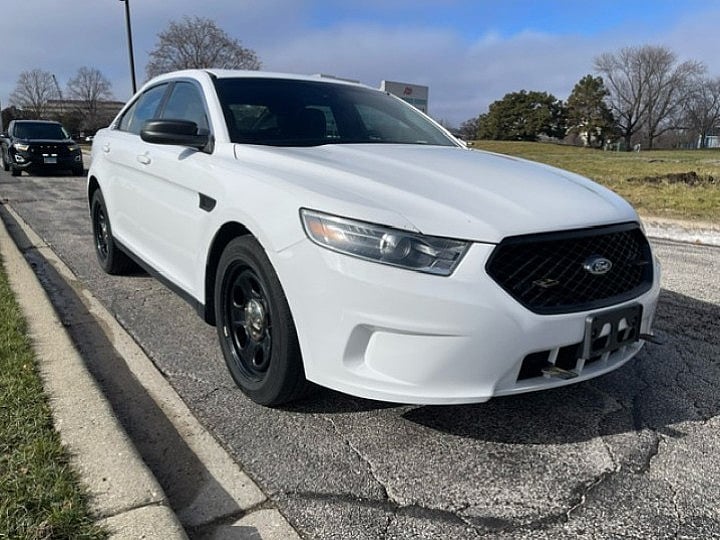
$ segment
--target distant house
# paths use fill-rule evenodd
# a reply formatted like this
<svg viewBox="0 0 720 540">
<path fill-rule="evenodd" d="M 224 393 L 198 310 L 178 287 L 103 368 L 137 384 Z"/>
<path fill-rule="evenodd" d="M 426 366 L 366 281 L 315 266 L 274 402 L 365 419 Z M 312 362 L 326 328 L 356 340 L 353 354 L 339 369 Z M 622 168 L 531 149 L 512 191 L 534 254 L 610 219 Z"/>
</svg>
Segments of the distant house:
<svg viewBox="0 0 720 540">
<path fill-rule="evenodd" d="M 720 148 L 720 127 L 716 127 L 709 131 L 705 136 L 704 142 L 701 134 L 698 138 L 697 148 Z"/>
</svg>

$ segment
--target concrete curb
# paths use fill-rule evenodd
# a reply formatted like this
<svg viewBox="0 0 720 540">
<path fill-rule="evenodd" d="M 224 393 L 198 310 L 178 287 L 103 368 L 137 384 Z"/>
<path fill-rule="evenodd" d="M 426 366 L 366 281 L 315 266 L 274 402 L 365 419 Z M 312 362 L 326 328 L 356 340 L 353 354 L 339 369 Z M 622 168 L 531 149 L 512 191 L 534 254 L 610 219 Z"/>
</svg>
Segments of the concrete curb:
<svg viewBox="0 0 720 540">
<path fill-rule="evenodd" d="M 693 222 L 663 218 L 649 217 L 642 217 L 648 237 L 668 240 L 714 246 L 720 246 L 720 225 L 701 222 Z"/>
<path fill-rule="evenodd" d="M 102 525 L 110 529 L 113 538 L 186 539 L 185 532 L 168 504 L 167 497 L 140 457 L 119 423 L 96 382 L 86 370 L 83 359 L 79 355 L 36 276 L 2 223 L 0 227 L 0 249 L 12 289 L 26 319 L 45 389 L 49 396 L 55 426 L 72 456 L 73 465 L 80 475 L 90 494 L 93 510 Z"/>
</svg>

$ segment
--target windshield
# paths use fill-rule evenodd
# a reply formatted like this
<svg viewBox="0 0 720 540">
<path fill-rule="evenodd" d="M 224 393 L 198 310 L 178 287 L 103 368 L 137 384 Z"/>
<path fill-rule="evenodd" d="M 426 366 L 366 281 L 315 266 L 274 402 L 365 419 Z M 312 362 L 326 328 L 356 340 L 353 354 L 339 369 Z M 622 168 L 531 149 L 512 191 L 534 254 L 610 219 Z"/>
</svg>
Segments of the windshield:
<svg viewBox="0 0 720 540">
<path fill-rule="evenodd" d="M 24 122 L 15 125 L 14 132 L 14 136 L 21 139 L 63 140 L 71 138 L 65 130 L 60 124 L 48 123 L 28 123 Z"/>
<path fill-rule="evenodd" d="M 455 142 L 412 107 L 382 92 L 360 87 L 322 82 L 251 78 L 226 78 L 215 81 L 231 139 L 234 143 L 242 143 L 284 146 L 309 146 L 325 144 L 360 143 L 392 143 L 455 146 Z"/>
</svg>

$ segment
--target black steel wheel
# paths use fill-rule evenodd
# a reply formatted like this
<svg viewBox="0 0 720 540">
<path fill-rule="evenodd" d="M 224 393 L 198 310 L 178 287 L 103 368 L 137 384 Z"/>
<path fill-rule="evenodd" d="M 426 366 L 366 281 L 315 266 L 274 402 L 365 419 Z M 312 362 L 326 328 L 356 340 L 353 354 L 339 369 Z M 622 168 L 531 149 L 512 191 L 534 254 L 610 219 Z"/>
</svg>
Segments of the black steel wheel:
<svg viewBox="0 0 720 540">
<path fill-rule="evenodd" d="M 100 265 L 106 273 L 116 275 L 124 274 L 133 268 L 134 264 L 125 253 L 119 250 L 114 241 L 112 235 L 112 230 L 108 216 L 104 199 L 99 189 L 92 196 L 91 209 L 94 248 Z"/>
<path fill-rule="evenodd" d="M 241 237 L 233 240 L 227 245 L 220 259 L 216 275 L 215 294 L 215 310 L 217 329 L 225 361 L 234 380 L 244 393 L 257 403 L 268 406 L 277 406 L 297 398 L 305 392 L 306 384 L 295 326 L 284 294 L 276 274 L 262 247 L 251 237 Z"/>
</svg>

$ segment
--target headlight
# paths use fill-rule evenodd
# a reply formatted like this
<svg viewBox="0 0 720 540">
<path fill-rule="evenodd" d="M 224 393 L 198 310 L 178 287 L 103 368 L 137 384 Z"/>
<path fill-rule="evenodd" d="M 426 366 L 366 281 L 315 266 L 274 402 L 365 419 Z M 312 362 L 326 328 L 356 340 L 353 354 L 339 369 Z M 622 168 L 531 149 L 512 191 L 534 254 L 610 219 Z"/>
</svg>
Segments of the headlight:
<svg viewBox="0 0 720 540">
<path fill-rule="evenodd" d="M 469 242 L 422 235 L 374 224 L 342 218 L 310 210 L 301 209 L 301 217 L 305 231 L 311 241 L 328 249 L 374 262 L 437 275 L 447 276 L 452 273 L 468 249 Z"/>
<path fill-rule="evenodd" d="M 20 143 L 14 143 L 13 146 L 17 151 L 28 151 L 29 147 L 29 145 L 28 144 Z"/>
<path fill-rule="evenodd" d="M 79 145 L 75 144 L 72 144 L 68 146 L 68 151 L 73 152 L 80 150 L 80 149 Z"/>
</svg>

